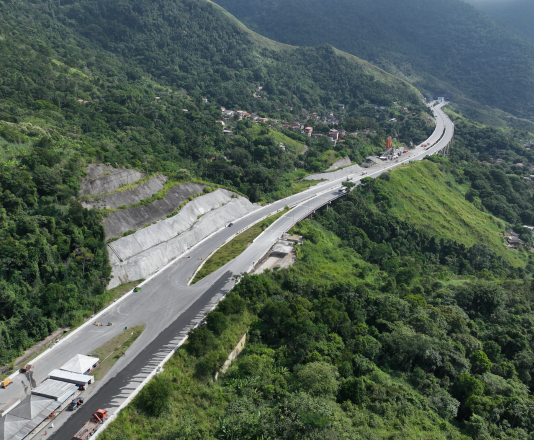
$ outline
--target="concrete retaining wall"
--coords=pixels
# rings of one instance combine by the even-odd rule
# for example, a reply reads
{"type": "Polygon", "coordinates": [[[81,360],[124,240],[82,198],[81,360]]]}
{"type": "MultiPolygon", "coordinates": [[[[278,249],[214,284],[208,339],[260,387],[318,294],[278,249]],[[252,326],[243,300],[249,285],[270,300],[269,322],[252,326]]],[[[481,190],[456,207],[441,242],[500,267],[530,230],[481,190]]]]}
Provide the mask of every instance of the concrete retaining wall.
{"type": "Polygon", "coordinates": [[[82,206],[89,209],[118,208],[121,206],[131,206],[151,197],[164,188],[163,184],[167,181],[167,177],[162,175],[157,175],[147,181],[132,188],[121,191],[111,194],[97,197],[86,201],[82,201],[82,206]]]}
{"type": "Polygon", "coordinates": [[[123,186],[134,183],[144,177],[144,174],[136,170],[122,169],[118,169],[102,164],[91,164],[86,168],[87,173],[86,177],[80,182],[81,188],[80,195],[96,195],[114,191],[123,186]]]}
{"type": "Polygon", "coordinates": [[[359,165],[355,164],[337,171],[332,172],[328,172],[311,175],[304,178],[304,180],[326,180],[330,181],[339,179],[346,176],[357,173],[361,173],[363,170],[359,165]]]}
{"type": "Polygon", "coordinates": [[[113,278],[108,286],[109,289],[130,281],[148,277],[196,244],[229,223],[259,208],[259,206],[251,203],[244,197],[232,198],[233,193],[226,190],[220,189],[212,193],[197,198],[189,203],[176,215],[109,244],[113,278]]]}
{"type": "Polygon", "coordinates": [[[327,172],[333,171],[339,168],[345,167],[351,165],[351,161],[349,157],[347,156],[343,158],[338,160],[331,165],[326,171],[327,172]]]}
{"type": "Polygon", "coordinates": [[[173,188],[168,191],[164,199],[155,201],[143,206],[114,212],[110,213],[108,217],[104,219],[104,226],[107,239],[121,236],[125,232],[130,230],[133,231],[142,227],[146,224],[150,224],[165,217],[174,211],[190,196],[203,191],[206,185],[191,183],[186,183],[173,188]]]}

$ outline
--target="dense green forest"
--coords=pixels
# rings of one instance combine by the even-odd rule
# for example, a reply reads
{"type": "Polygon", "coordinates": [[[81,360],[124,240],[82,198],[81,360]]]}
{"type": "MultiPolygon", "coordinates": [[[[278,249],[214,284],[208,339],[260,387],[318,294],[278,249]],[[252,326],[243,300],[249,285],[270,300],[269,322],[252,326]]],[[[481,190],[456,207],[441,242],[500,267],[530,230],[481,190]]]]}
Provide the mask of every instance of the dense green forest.
{"type": "MultiPolygon", "coordinates": [[[[398,189],[396,175],[407,172],[402,167],[375,180],[366,179],[345,199],[293,230],[303,235],[306,242],[298,248],[295,267],[244,278],[200,327],[191,332],[187,343],[167,364],[164,372],[151,382],[103,435],[110,440],[152,438],[201,439],[335,439],[420,438],[529,439],[534,431],[532,393],[534,368],[532,320],[533,316],[532,254],[520,250],[528,269],[511,265],[495,253],[496,248],[482,243],[466,246],[453,239],[437,238],[422,225],[406,222],[397,215],[390,196],[398,189]],[[227,373],[214,382],[212,377],[242,334],[247,331],[247,347],[227,373]]],[[[445,173],[461,187],[473,172],[485,165],[461,148],[450,160],[435,158],[411,166],[424,167],[434,175],[445,173]]],[[[507,184],[508,165],[498,165],[495,171],[502,172],[501,189],[511,198],[519,189],[507,184]]],[[[452,188],[456,198],[470,198],[452,188]]]]}
{"type": "Polygon", "coordinates": [[[494,0],[490,1],[484,0],[465,0],[474,6],[478,9],[486,13],[495,20],[500,22],[533,41],[534,41],[534,31],[531,25],[534,18],[534,4],[529,0],[494,0]]]}
{"type": "Polygon", "coordinates": [[[426,123],[428,112],[411,86],[360,60],[326,46],[316,49],[289,48],[255,35],[213,3],[185,0],[176,2],[140,2],[130,6],[113,2],[56,2],[0,1],[0,329],[0,363],[4,365],[55,328],[79,324],[111,299],[105,292],[110,272],[99,213],[82,209],[75,199],[86,164],[98,161],[118,167],[135,168],[147,174],[162,173],[185,180],[191,177],[225,185],[246,194],[254,202],[272,201],[302,188],[293,183],[296,178],[325,168],[329,164],[315,160],[333,149],[330,141],[313,142],[310,138],[245,121],[234,123],[235,137],[223,136],[220,105],[285,120],[306,120],[302,107],[324,116],[344,102],[347,127],[370,121],[379,132],[375,137],[350,142],[333,153],[362,159],[366,153],[380,150],[389,129],[384,117],[369,121],[367,103],[382,105],[394,112],[396,102],[408,107],[411,113],[399,125],[398,136],[407,142],[424,140],[431,128],[426,123]],[[264,86],[264,99],[253,98],[260,84],[264,86]],[[277,145],[280,141],[295,143],[285,151],[277,145]]]}
{"type": "MultiPolygon", "coordinates": [[[[448,159],[432,158],[362,182],[347,198],[294,229],[306,239],[297,250],[297,264],[291,268],[244,278],[188,338],[188,342],[102,436],[111,440],[140,439],[251,439],[501,438],[532,439],[534,368],[533,340],[532,233],[521,225],[534,222],[533,184],[529,177],[534,154],[522,144],[528,133],[508,133],[457,119],[454,146],[448,159]],[[245,331],[248,338],[246,349],[226,374],[215,381],[212,377],[245,331]],[[449,202],[457,205],[454,218],[441,234],[428,225],[428,218],[442,216],[449,202]],[[518,249],[506,248],[502,234],[513,227],[527,245],[518,249]],[[443,182],[441,192],[420,183],[418,178],[443,182]]],[[[239,190],[255,202],[269,202],[295,190],[295,179],[326,168],[329,159],[347,155],[356,162],[381,149],[387,135],[407,144],[422,141],[431,130],[426,109],[414,88],[365,62],[324,45],[312,49],[281,45],[251,32],[218,6],[203,0],[117,2],[88,0],[55,2],[0,0],[0,362],[6,364],[59,326],[77,325],[113,298],[105,289],[111,276],[100,212],[85,210],[76,199],[86,164],[96,161],[184,179],[199,178],[239,190]],[[348,131],[371,128],[377,135],[352,137],[334,145],[327,139],[314,140],[278,127],[244,121],[230,123],[235,136],[223,136],[220,106],[253,112],[282,121],[300,120],[325,133],[331,128],[309,117],[334,112],[348,131]]],[[[422,48],[424,64],[432,67],[418,84],[435,85],[439,74],[468,96],[510,111],[512,96],[516,115],[530,116],[528,63],[524,61],[531,48],[520,40],[496,40],[492,22],[474,20],[475,32],[465,24],[471,15],[465,13],[458,28],[447,18],[452,0],[432,8],[442,19],[390,38],[389,53],[368,47],[376,62],[389,68],[422,48]],[[435,39],[448,29],[447,47],[457,48],[456,59],[444,49],[448,69],[425,55],[444,43],[435,39]],[[474,69],[487,62],[485,45],[492,44],[497,76],[474,79],[474,69]],[[472,42],[476,55],[460,50],[459,37],[472,42]],[[510,51],[509,41],[514,41],[513,59],[498,55],[510,51]],[[514,78],[524,78],[520,94],[514,78]],[[468,58],[473,70],[464,70],[468,58]]],[[[427,9],[412,8],[411,23],[428,23],[427,9]]],[[[394,31],[395,25],[385,13],[381,20],[394,31]]],[[[395,5],[398,20],[405,19],[401,6],[395,5]]],[[[351,19],[342,8],[337,21],[351,19]]],[[[377,29],[369,18],[365,30],[377,29]]]]}
{"type": "Polygon", "coordinates": [[[216,1],[252,29],[268,37],[288,44],[314,46],[327,43],[371,62],[389,72],[404,78],[422,90],[426,90],[436,96],[442,93],[448,93],[456,98],[467,97],[463,102],[465,107],[478,107],[474,101],[503,110],[516,116],[532,119],[534,111],[531,105],[534,94],[534,86],[531,73],[534,66],[534,44],[489,18],[461,0],[340,0],[325,2],[318,0],[219,0],[216,1]]]}

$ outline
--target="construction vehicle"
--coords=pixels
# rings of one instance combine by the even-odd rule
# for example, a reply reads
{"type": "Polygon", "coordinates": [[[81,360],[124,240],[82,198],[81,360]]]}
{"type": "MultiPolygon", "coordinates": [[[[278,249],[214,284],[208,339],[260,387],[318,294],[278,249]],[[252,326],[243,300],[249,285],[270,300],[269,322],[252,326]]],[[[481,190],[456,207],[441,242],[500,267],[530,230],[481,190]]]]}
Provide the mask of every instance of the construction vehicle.
{"type": "Polygon", "coordinates": [[[4,379],[4,380],[0,382],[0,386],[3,388],[8,388],[6,387],[12,383],[12,382],[10,378],[8,378],[4,379]]]}
{"type": "Polygon", "coordinates": [[[84,399],[85,398],[81,397],[80,398],[72,400],[72,401],[69,407],[69,410],[74,411],[80,406],[83,405],[84,401],[84,399]]]}
{"type": "Polygon", "coordinates": [[[92,418],[74,435],[73,440],[86,440],[96,432],[107,416],[107,411],[102,409],[98,409],[96,413],[94,413],[92,418]]]}

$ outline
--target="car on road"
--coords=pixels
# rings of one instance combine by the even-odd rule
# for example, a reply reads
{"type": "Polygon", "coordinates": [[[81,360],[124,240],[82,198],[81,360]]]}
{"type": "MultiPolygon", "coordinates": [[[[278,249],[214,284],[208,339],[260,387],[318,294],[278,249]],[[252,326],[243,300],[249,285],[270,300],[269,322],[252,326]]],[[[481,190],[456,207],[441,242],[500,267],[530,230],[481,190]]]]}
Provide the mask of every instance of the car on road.
{"type": "Polygon", "coordinates": [[[233,223],[230,223],[226,226],[228,227],[232,227],[233,225],[233,223]]]}

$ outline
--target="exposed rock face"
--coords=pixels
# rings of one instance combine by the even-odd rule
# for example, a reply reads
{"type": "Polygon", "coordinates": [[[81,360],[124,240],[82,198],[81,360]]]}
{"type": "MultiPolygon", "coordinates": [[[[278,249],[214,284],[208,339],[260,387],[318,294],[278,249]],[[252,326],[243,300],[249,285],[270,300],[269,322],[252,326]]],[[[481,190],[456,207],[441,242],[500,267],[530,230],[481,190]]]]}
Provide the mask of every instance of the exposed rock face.
{"type": "Polygon", "coordinates": [[[224,227],[229,223],[259,208],[259,206],[251,203],[246,199],[240,196],[236,197],[231,191],[220,189],[195,199],[182,208],[177,215],[140,230],[133,234],[119,239],[108,245],[113,278],[107,288],[112,288],[127,282],[148,277],[209,235],[224,227]]]}
{"type": "Polygon", "coordinates": [[[83,206],[89,209],[118,208],[121,206],[131,206],[151,197],[165,187],[162,185],[167,181],[167,177],[162,175],[157,175],[147,181],[132,188],[127,189],[123,191],[119,191],[112,194],[101,196],[80,202],[83,206]]]}
{"type": "Polygon", "coordinates": [[[338,160],[335,162],[326,170],[327,172],[336,170],[336,169],[344,167],[351,165],[351,161],[349,157],[347,156],[343,158],[338,160]]]}
{"type": "Polygon", "coordinates": [[[80,182],[81,188],[81,195],[96,195],[108,193],[116,190],[123,186],[134,183],[144,177],[144,174],[136,170],[122,169],[118,169],[102,164],[90,164],[87,169],[87,176],[80,182]]]}
{"type": "Polygon", "coordinates": [[[104,219],[104,226],[107,239],[111,238],[118,237],[128,230],[133,231],[143,226],[148,223],[149,224],[166,217],[174,211],[190,196],[203,191],[205,185],[193,183],[186,183],[170,189],[167,193],[164,199],[154,201],[146,205],[134,208],[111,212],[108,217],[104,219]]]}

